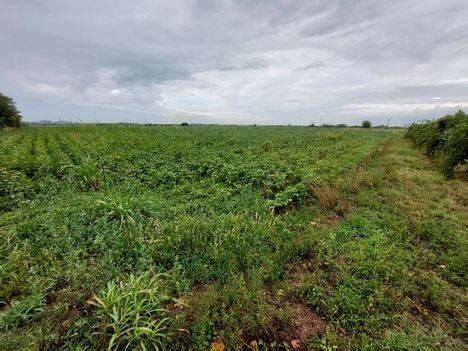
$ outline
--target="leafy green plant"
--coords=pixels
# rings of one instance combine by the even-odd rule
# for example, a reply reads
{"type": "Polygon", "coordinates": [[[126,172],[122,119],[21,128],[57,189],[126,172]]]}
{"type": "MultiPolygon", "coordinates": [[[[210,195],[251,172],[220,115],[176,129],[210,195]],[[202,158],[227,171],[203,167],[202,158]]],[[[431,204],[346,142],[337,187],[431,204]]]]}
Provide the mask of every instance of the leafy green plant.
{"type": "Polygon", "coordinates": [[[136,276],[132,274],[124,281],[108,283],[106,288],[99,294],[94,296],[90,303],[95,306],[94,316],[97,320],[96,328],[98,334],[104,335],[108,342],[108,350],[115,349],[139,349],[143,350],[152,349],[158,350],[166,345],[168,337],[170,320],[164,305],[170,298],[164,292],[162,275],[148,272],[136,276]]]}
{"type": "Polygon", "coordinates": [[[274,199],[268,201],[270,210],[274,212],[292,205],[297,204],[304,200],[307,195],[307,191],[305,185],[301,183],[286,187],[283,191],[279,192],[275,195],[274,199]]]}
{"type": "Polygon", "coordinates": [[[24,173],[14,170],[9,170],[5,168],[0,168],[0,211],[6,211],[18,206],[32,196],[33,192],[33,183],[24,173]]]}

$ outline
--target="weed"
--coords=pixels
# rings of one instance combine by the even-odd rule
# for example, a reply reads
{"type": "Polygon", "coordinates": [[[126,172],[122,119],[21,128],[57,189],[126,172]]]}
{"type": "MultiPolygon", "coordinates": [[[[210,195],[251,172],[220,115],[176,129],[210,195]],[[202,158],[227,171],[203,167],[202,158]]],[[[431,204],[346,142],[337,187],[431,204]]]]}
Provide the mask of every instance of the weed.
{"type": "Polygon", "coordinates": [[[22,300],[13,301],[10,305],[0,312],[0,330],[3,329],[9,330],[17,327],[21,327],[27,322],[39,314],[44,310],[45,300],[44,295],[37,293],[33,294],[22,300]]]}
{"type": "Polygon", "coordinates": [[[93,159],[88,156],[84,158],[80,163],[72,166],[73,170],[73,174],[75,178],[76,178],[81,189],[86,190],[95,190],[99,189],[101,180],[101,171],[97,163],[93,159]]]}
{"type": "Polygon", "coordinates": [[[118,282],[109,282],[106,289],[89,302],[96,307],[95,317],[98,321],[96,328],[99,334],[104,335],[108,341],[108,349],[133,349],[138,348],[142,350],[163,348],[167,344],[168,334],[168,326],[170,321],[164,308],[164,304],[170,299],[164,293],[163,276],[149,272],[136,276],[131,274],[126,281],[118,282]]]}
{"type": "Polygon", "coordinates": [[[269,200],[269,207],[273,213],[290,206],[298,205],[306,199],[307,194],[305,185],[301,184],[297,184],[293,186],[289,186],[275,195],[274,199],[269,200]]]}

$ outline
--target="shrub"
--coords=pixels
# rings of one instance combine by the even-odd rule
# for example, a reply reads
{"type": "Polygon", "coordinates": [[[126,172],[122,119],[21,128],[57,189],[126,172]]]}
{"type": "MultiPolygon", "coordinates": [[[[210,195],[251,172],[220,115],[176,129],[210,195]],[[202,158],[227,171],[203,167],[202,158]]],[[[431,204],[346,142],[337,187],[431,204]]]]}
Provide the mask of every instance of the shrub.
{"type": "Polygon", "coordinates": [[[422,148],[427,155],[433,158],[440,155],[442,158],[442,163],[441,167],[443,173],[448,179],[454,175],[454,168],[459,164],[463,163],[468,156],[468,115],[461,110],[453,115],[447,115],[435,121],[429,121],[419,124],[414,124],[409,127],[405,137],[409,138],[415,146],[422,148]]]}
{"type": "Polygon", "coordinates": [[[167,337],[169,319],[163,305],[169,298],[162,293],[161,275],[148,272],[138,276],[130,275],[127,281],[118,283],[109,282],[106,289],[98,296],[94,296],[90,303],[98,308],[95,314],[98,320],[96,327],[99,333],[108,336],[108,349],[139,349],[143,350],[164,348],[167,337]]]}
{"type": "Polygon", "coordinates": [[[21,119],[22,117],[19,111],[18,111],[12,98],[9,97],[0,93],[0,129],[6,126],[11,127],[20,127],[21,123],[21,119]]]}
{"type": "Polygon", "coordinates": [[[362,122],[362,127],[365,128],[371,128],[372,124],[370,121],[366,120],[362,122]]]}

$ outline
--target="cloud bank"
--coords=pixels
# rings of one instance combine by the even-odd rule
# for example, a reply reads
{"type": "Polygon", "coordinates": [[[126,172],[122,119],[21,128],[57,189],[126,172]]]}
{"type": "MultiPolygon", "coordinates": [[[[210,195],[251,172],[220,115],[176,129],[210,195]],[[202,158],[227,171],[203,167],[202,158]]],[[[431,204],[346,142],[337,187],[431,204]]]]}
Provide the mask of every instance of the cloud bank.
{"type": "Polygon", "coordinates": [[[160,1],[84,0],[72,2],[59,0],[35,1],[5,0],[0,13],[0,91],[14,97],[27,120],[56,119],[108,122],[178,123],[184,121],[203,123],[269,124],[358,123],[365,118],[379,124],[390,118],[392,124],[402,124],[451,112],[468,106],[468,7],[465,0],[390,1],[220,1],[160,1]]]}

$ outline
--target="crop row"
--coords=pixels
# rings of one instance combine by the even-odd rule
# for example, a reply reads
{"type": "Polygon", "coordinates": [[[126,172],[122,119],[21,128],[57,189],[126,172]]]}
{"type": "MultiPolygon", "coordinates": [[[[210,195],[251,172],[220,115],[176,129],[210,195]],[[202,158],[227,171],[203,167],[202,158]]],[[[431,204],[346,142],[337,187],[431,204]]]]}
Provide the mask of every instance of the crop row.
{"type": "MultiPolygon", "coordinates": [[[[4,177],[25,177],[35,183],[41,180],[49,187],[73,186],[83,190],[92,190],[130,186],[149,189],[171,189],[180,184],[204,181],[223,185],[231,191],[235,191],[245,186],[250,186],[259,190],[265,199],[270,199],[275,206],[287,205],[292,199],[291,194],[303,192],[302,185],[328,180],[346,171],[382,136],[377,133],[365,135],[359,131],[349,131],[350,136],[339,132],[325,133],[303,128],[299,129],[289,128],[286,133],[278,128],[236,129],[218,128],[218,133],[213,133],[205,127],[195,127],[190,130],[174,127],[147,128],[135,127],[100,127],[96,129],[86,127],[30,128],[16,136],[22,142],[15,142],[11,148],[5,147],[8,161],[3,170],[4,177]],[[324,155],[323,149],[331,150],[324,155]]],[[[37,189],[42,193],[50,189],[37,189]]]]}

